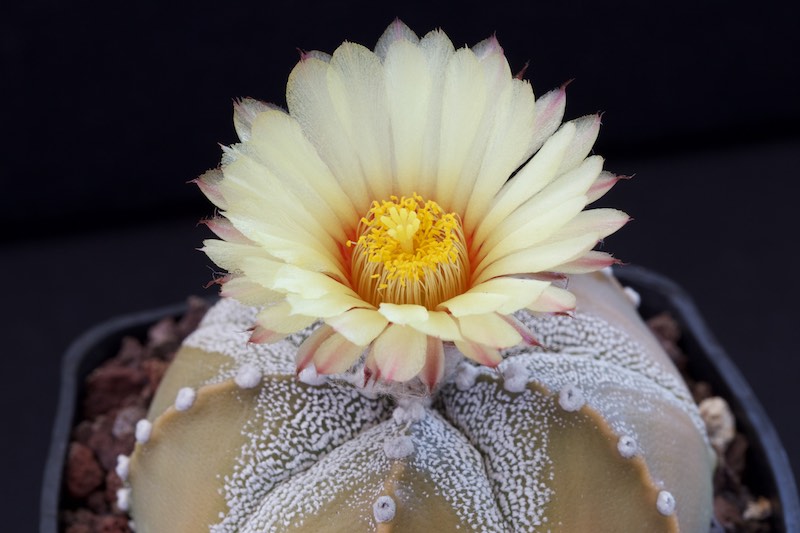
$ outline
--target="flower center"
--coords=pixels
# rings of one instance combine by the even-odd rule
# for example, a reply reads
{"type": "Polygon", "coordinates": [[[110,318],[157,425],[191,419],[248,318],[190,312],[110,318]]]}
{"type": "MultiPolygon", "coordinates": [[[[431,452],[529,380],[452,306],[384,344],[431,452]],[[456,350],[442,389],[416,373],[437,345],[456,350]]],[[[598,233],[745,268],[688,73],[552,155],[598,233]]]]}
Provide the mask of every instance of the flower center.
{"type": "Polygon", "coordinates": [[[434,201],[426,200],[415,194],[409,198],[392,196],[389,201],[375,202],[359,224],[357,241],[348,241],[347,246],[354,246],[351,265],[353,283],[360,296],[374,305],[384,303],[421,305],[432,310],[440,303],[465,291],[468,283],[468,263],[466,245],[460,218],[456,213],[447,213],[434,201]]]}

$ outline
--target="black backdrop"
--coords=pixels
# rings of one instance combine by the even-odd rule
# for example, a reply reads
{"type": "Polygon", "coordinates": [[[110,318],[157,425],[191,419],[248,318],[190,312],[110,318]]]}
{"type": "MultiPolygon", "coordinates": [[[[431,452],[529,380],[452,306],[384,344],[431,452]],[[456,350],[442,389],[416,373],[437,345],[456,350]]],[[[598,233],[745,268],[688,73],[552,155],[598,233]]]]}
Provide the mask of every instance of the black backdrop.
{"type": "Polygon", "coordinates": [[[568,90],[567,118],[602,110],[604,125],[595,151],[606,156],[606,169],[637,176],[617,186],[603,203],[623,208],[636,219],[605,245],[621,259],[662,271],[687,288],[771,415],[798,472],[800,436],[795,417],[799,364],[796,340],[798,287],[794,193],[800,152],[798,80],[798,7],[766,2],[741,7],[725,1],[671,2],[653,6],[617,0],[606,2],[459,3],[455,4],[354,2],[286,4],[256,2],[207,8],[147,3],[34,2],[7,8],[0,18],[0,105],[3,109],[0,177],[4,193],[0,258],[6,290],[2,311],[5,345],[0,362],[3,402],[7,405],[2,442],[4,525],[10,532],[35,530],[38,492],[57,392],[59,358],[71,339],[104,318],[182,300],[187,294],[204,294],[210,263],[195,249],[207,234],[194,223],[211,211],[201,194],[184,183],[219,161],[218,143],[232,143],[231,98],[247,95],[283,105],[286,77],[298,58],[296,48],[331,51],[344,39],[372,46],[388,23],[397,15],[420,34],[441,26],[458,46],[477,42],[495,31],[515,70],[530,62],[527,74],[538,95],[573,78],[568,90]]]}

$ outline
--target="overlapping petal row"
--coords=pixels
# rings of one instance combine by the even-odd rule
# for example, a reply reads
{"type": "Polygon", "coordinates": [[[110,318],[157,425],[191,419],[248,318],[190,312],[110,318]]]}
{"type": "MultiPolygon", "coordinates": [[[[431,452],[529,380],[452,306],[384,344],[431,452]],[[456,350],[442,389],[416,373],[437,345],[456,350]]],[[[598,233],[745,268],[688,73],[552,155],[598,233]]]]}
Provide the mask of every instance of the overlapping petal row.
{"type": "Polygon", "coordinates": [[[616,183],[617,177],[602,170],[603,158],[589,155],[600,126],[598,115],[561,124],[565,102],[563,87],[535,100],[530,84],[513,76],[498,41],[492,37],[471,48],[456,49],[443,31],[435,30],[420,38],[398,20],[385,31],[374,51],[347,41],[329,55],[318,52],[305,53],[290,75],[287,88],[288,112],[250,99],[236,104],[234,121],[241,143],[225,149],[222,166],[198,178],[198,184],[222,214],[208,223],[221,240],[206,240],[204,251],[228,273],[221,293],[261,308],[252,341],[272,342],[321,320],[325,323],[303,344],[298,355],[299,369],[312,364],[320,374],[345,372],[363,357],[366,374],[383,380],[406,381],[418,377],[431,388],[443,377],[445,343],[453,343],[460,353],[490,367],[500,362],[499,349],[535,339],[511,314],[520,309],[560,313],[575,307],[573,295],[551,283],[553,273],[571,274],[597,270],[615,262],[608,253],[592,250],[599,241],[628,222],[627,214],[611,209],[583,210],[616,183]],[[432,276],[419,290],[430,296],[438,284],[458,277],[456,295],[444,291],[415,303],[402,279],[402,297],[381,297],[387,283],[364,283],[370,279],[394,280],[367,259],[353,257],[360,244],[373,258],[387,255],[374,247],[395,235],[413,255],[415,227],[429,219],[426,231],[435,238],[437,217],[446,217],[446,234],[460,253],[439,251],[439,258],[403,271],[403,247],[397,245],[391,272],[416,272],[407,283],[418,283],[424,266],[443,264],[452,270],[432,276]],[[388,224],[376,238],[364,236],[365,227],[374,232],[382,220],[388,224]],[[362,279],[364,264],[379,269],[362,279]]]}

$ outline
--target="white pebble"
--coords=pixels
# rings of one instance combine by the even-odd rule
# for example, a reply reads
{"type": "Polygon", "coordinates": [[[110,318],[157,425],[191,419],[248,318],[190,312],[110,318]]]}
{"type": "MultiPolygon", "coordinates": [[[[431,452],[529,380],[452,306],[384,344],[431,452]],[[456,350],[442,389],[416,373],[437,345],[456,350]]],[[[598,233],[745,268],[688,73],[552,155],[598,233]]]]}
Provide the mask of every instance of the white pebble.
{"type": "Polygon", "coordinates": [[[719,451],[724,453],[735,436],[736,429],[734,417],[727,402],[722,397],[710,397],[701,401],[698,407],[700,415],[705,424],[709,440],[712,446],[719,451]]]}
{"type": "Polygon", "coordinates": [[[656,503],[658,511],[664,516],[668,516],[673,514],[675,510],[676,504],[674,497],[670,492],[663,490],[659,492],[656,503]]]}
{"type": "Polygon", "coordinates": [[[260,383],[262,378],[262,374],[259,368],[255,365],[246,363],[239,368],[234,379],[235,383],[241,388],[246,389],[254,388],[260,383]]]}
{"type": "Polygon", "coordinates": [[[624,287],[624,293],[633,304],[634,306],[638,308],[641,302],[641,296],[637,291],[630,287],[624,287]]]}
{"type": "Polygon", "coordinates": [[[638,447],[636,441],[631,437],[626,435],[621,437],[618,441],[617,446],[618,451],[622,457],[627,458],[625,459],[631,458],[636,455],[638,451],[638,447]]]}
{"type": "Polygon", "coordinates": [[[298,378],[303,383],[313,386],[317,386],[325,384],[327,380],[325,376],[317,374],[316,368],[312,365],[310,365],[305,368],[299,373],[298,378]]]}
{"type": "Polygon", "coordinates": [[[381,523],[387,522],[392,520],[396,513],[396,505],[393,499],[389,496],[382,496],[377,499],[373,505],[373,511],[376,522],[381,523]]]}
{"type": "Polygon", "coordinates": [[[129,488],[121,488],[116,491],[117,501],[117,507],[122,511],[128,511],[130,507],[130,492],[131,492],[129,488]]]}
{"type": "Polygon", "coordinates": [[[401,437],[392,438],[385,441],[383,446],[384,452],[389,459],[401,459],[409,456],[413,454],[415,450],[414,444],[412,438],[408,436],[399,436],[401,437]]]}
{"type": "Polygon", "coordinates": [[[185,411],[192,407],[196,398],[196,392],[193,388],[189,387],[183,387],[178,391],[175,402],[174,407],[179,411],[185,411]]]}
{"type": "Polygon", "coordinates": [[[149,439],[151,434],[152,424],[146,419],[142,419],[137,422],[135,432],[135,438],[138,443],[142,444],[146,443],[149,439]]]}
{"type": "Polygon", "coordinates": [[[519,393],[524,391],[527,387],[529,377],[527,369],[523,363],[519,361],[513,360],[508,363],[503,370],[504,384],[504,388],[508,391],[514,393],[519,393]]]}
{"type": "Polygon", "coordinates": [[[471,388],[476,383],[476,379],[480,372],[476,366],[467,363],[463,363],[458,368],[455,379],[456,387],[461,391],[465,391],[471,388]]]}
{"type": "Polygon", "coordinates": [[[121,454],[117,456],[117,461],[115,471],[120,479],[123,481],[126,481],[128,476],[129,470],[130,458],[125,455],[121,454]]]}
{"type": "Polygon", "coordinates": [[[585,399],[581,389],[576,386],[575,384],[569,383],[562,388],[559,394],[559,404],[565,411],[572,412],[579,410],[585,403],[585,399]]]}

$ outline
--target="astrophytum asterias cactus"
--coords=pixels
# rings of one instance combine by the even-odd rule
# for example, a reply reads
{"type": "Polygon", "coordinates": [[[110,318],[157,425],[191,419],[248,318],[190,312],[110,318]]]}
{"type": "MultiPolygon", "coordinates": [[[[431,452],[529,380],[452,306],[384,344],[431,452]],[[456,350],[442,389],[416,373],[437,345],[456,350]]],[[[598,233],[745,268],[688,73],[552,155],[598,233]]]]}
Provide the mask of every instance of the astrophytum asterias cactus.
{"type": "Polygon", "coordinates": [[[216,305],[183,346],[160,388],[147,419],[139,423],[135,453],[121,462],[129,484],[120,498],[131,506],[137,532],[412,532],[518,532],[541,531],[596,532],[707,532],[711,516],[711,477],[713,462],[700,417],[681,378],[637,314],[629,298],[611,277],[598,273],[572,277],[570,287],[579,300],[573,316],[517,313],[515,317],[538,333],[541,347],[510,347],[497,369],[476,366],[460,357],[446,356],[447,361],[459,361],[432,396],[412,390],[389,397],[352,384],[361,374],[320,376],[308,371],[296,376],[295,355],[310,328],[274,344],[247,343],[257,311],[226,298],[216,305]]]}

